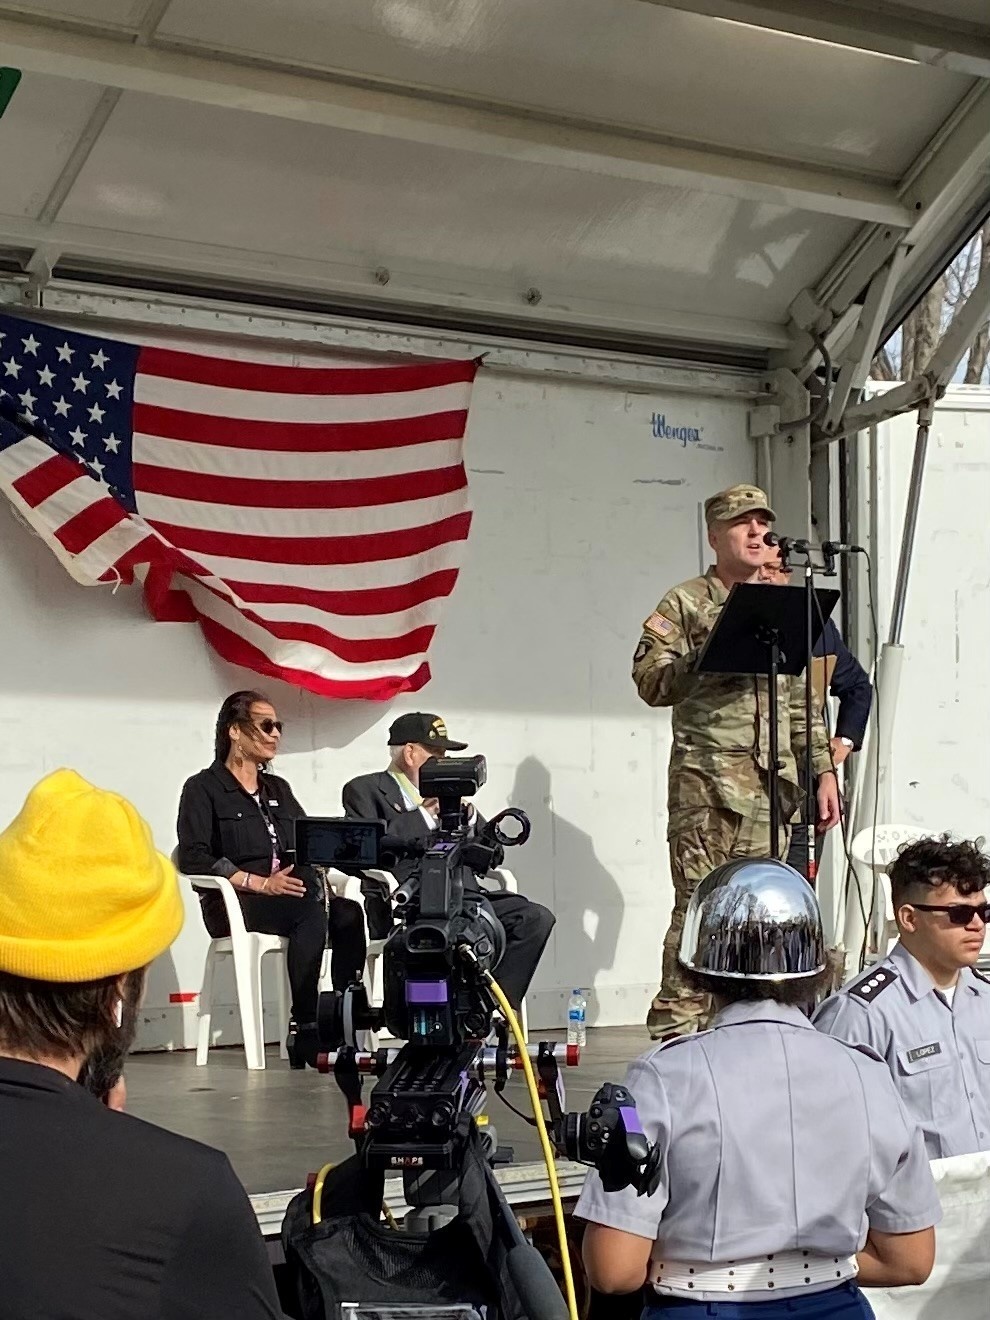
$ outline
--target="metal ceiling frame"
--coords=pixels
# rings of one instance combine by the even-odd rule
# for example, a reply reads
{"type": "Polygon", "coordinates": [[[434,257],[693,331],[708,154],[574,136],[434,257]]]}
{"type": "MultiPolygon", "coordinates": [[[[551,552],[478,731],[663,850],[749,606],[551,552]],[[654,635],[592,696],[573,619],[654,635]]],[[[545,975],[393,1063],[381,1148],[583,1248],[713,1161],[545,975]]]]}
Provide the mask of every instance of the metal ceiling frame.
{"type": "MultiPolygon", "coordinates": [[[[789,327],[693,312],[658,314],[605,303],[592,291],[519,290],[518,319],[538,333],[570,326],[580,333],[607,322],[617,336],[638,340],[662,337],[714,348],[731,344],[769,351],[769,368],[790,370],[805,383],[818,359],[814,339],[824,337],[839,374],[822,435],[845,435],[844,408],[858,393],[892,307],[902,306],[914,266],[925,270],[932,238],[953,223],[984,173],[990,200],[990,81],[977,84],[896,187],[885,181],[804,164],[769,160],[702,143],[663,139],[616,125],[581,121],[518,105],[499,104],[289,63],[228,56],[179,39],[155,40],[169,0],[149,0],[133,29],[87,20],[50,19],[4,7],[0,0],[0,36],[6,59],[29,71],[91,83],[105,90],[35,221],[0,216],[0,241],[32,249],[26,264],[35,301],[46,281],[66,268],[96,277],[122,272],[210,282],[213,293],[246,287],[297,293],[401,316],[403,308],[514,325],[510,292],[474,284],[469,294],[449,272],[412,261],[366,270],[352,253],[329,254],[319,261],[59,223],[61,208],[124,89],[352,131],[650,183],[678,186],[863,221],[858,236],[816,288],[806,290],[793,302],[789,327]]],[[[864,0],[640,0],[646,3],[990,77],[990,27],[939,18],[898,4],[865,5],[864,0]]]]}
{"type": "Polygon", "coordinates": [[[693,142],[665,139],[607,124],[591,124],[522,107],[445,96],[420,90],[354,84],[340,77],[284,65],[270,67],[197,52],[130,43],[94,33],[74,31],[0,16],[0,43],[5,59],[22,70],[123,91],[131,91],[414,143],[665,186],[692,187],[711,193],[861,221],[907,228],[912,218],[890,184],[829,168],[782,162],[693,142]]]}
{"type": "Polygon", "coordinates": [[[933,66],[975,77],[990,78],[990,26],[934,15],[923,9],[898,3],[865,4],[850,0],[641,0],[654,5],[728,21],[933,66]]]}

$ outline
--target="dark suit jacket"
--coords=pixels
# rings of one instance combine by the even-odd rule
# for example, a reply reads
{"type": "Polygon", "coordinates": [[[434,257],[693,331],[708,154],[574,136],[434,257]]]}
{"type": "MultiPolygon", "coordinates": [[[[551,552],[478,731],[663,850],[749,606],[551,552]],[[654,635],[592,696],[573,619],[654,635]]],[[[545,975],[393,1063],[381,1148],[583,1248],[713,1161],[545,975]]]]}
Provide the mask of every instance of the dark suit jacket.
{"type": "MultiPolygon", "coordinates": [[[[345,816],[368,820],[377,819],[385,823],[387,836],[406,842],[428,846],[432,832],[419,808],[408,809],[397,782],[388,772],[378,772],[357,777],[346,783],[342,791],[342,800],[345,816]]],[[[415,867],[415,859],[400,862],[394,869],[395,878],[401,883],[415,867]]],[[[485,820],[476,809],[469,834],[484,826],[485,820]]]]}
{"type": "Polygon", "coordinates": [[[872,700],[872,688],[868,674],[846,645],[835,623],[830,619],[825,622],[824,631],[814,649],[815,656],[836,657],[829,684],[829,692],[839,700],[835,732],[835,736],[849,738],[857,751],[862,746],[869,718],[872,700]]]}

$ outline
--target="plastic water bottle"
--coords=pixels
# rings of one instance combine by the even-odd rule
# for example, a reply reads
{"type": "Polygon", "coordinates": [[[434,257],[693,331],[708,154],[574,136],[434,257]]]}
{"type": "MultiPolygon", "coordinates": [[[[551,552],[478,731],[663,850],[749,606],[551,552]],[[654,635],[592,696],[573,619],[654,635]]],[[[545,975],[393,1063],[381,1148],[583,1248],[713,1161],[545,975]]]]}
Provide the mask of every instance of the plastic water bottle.
{"type": "Polygon", "coordinates": [[[567,1044],[582,1047],[586,1046],[586,1000],[580,988],[575,988],[570,996],[567,1007],[567,1044]]]}

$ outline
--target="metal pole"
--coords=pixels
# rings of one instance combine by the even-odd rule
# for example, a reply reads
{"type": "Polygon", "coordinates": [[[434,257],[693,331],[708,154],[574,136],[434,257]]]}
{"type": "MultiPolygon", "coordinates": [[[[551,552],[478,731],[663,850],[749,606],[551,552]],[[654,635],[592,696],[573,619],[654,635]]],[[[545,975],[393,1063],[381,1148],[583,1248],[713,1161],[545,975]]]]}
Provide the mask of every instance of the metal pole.
{"type": "Polygon", "coordinates": [[[809,550],[805,573],[805,684],[804,688],[806,728],[805,732],[804,777],[804,812],[806,823],[805,852],[805,877],[810,885],[814,885],[817,874],[816,833],[816,809],[817,801],[813,773],[812,738],[814,712],[813,695],[813,636],[814,614],[814,579],[811,555],[809,550]]]}
{"type": "Polygon", "coordinates": [[[770,857],[780,859],[780,822],[779,773],[781,766],[779,755],[778,696],[778,678],[780,657],[779,638],[776,630],[772,630],[769,649],[768,680],[769,750],[768,779],[770,822],[770,857]]]}
{"type": "Polygon", "coordinates": [[[906,504],[897,572],[894,589],[890,628],[888,640],[890,644],[900,645],[906,604],[907,590],[918,520],[923,477],[930,431],[934,410],[934,398],[929,398],[919,409],[915,446],[906,504]]]}

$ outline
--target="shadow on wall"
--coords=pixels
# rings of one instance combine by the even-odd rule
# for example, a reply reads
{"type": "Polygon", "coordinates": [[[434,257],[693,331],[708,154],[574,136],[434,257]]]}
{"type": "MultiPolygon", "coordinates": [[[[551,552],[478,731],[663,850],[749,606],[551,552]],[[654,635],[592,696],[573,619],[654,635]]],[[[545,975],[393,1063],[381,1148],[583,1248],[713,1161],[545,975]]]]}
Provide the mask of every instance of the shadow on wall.
{"type": "Polygon", "coordinates": [[[507,854],[506,863],[518,879],[520,892],[550,908],[556,915],[555,933],[536,977],[536,985],[557,985],[565,1001],[572,986],[585,987],[588,1003],[588,1021],[593,1025],[598,1015],[599,1002],[595,987],[600,972],[613,968],[624,907],[621,887],[597,856],[593,837],[554,811],[550,769],[536,757],[527,757],[517,768],[508,802],[525,810],[532,822],[532,836],[526,845],[507,854]]]}

